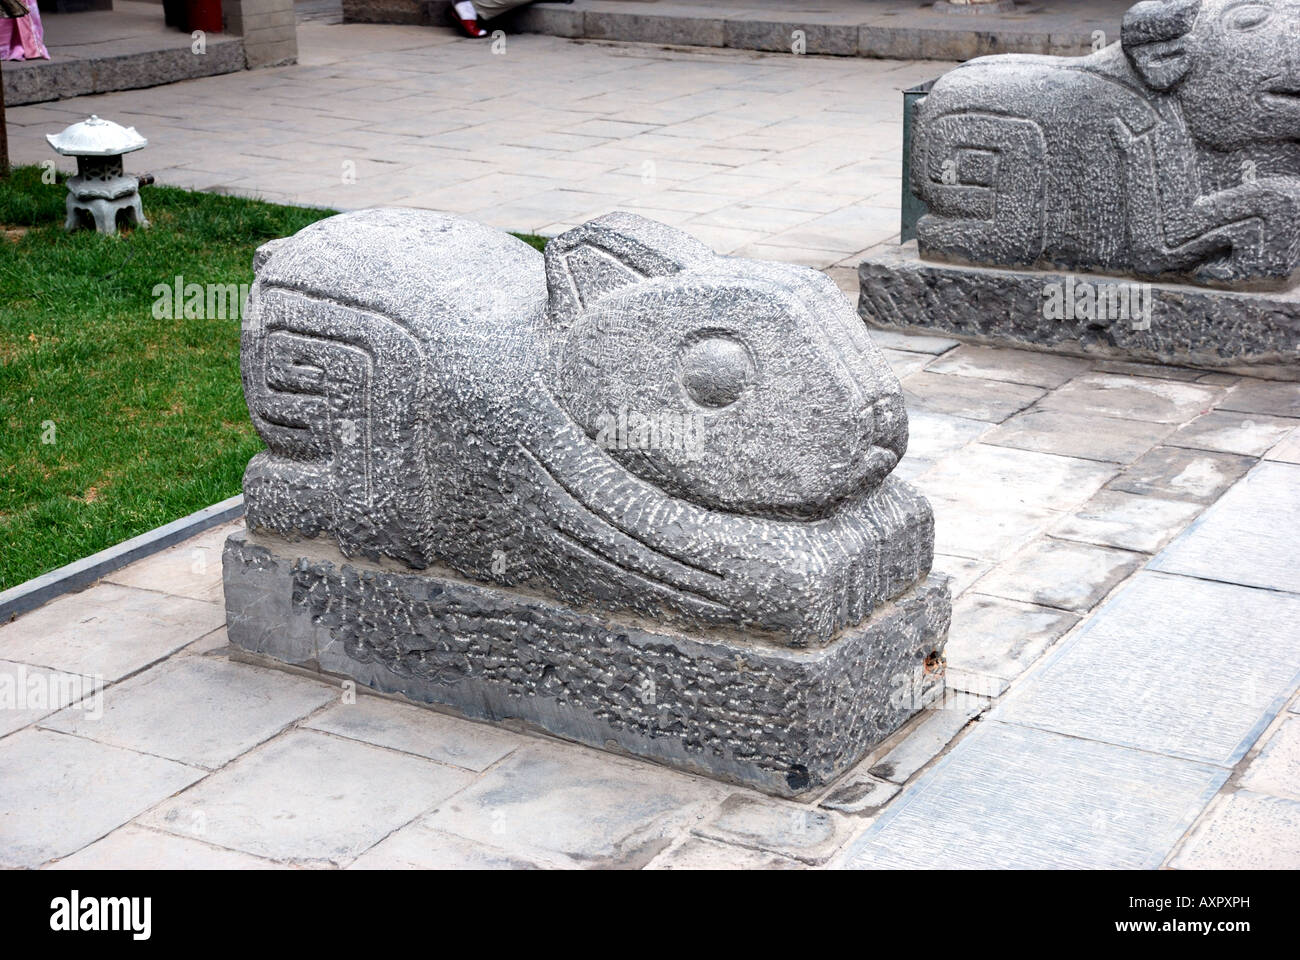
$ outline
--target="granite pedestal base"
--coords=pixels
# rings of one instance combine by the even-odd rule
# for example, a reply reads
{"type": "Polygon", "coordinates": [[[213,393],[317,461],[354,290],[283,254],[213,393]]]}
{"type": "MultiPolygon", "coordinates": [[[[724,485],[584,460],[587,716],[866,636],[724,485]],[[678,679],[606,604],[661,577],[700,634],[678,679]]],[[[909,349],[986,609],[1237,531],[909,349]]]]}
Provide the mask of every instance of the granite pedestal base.
{"type": "Polygon", "coordinates": [[[937,669],[952,615],[947,579],[934,574],[819,648],[799,649],[765,643],[737,631],[683,635],[649,623],[569,607],[543,596],[471,583],[445,571],[417,571],[347,559],[322,541],[292,542],[239,531],[228,539],[223,559],[229,638],[238,647],[423,702],[444,705],[471,719],[513,721],[557,736],[786,796],[796,796],[833,780],[942,691],[942,671],[937,669]]]}
{"type": "Polygon", "coordinates": [[[873,255],[859,265],[860,294],[858,312],[868,325],[882,329],[943,335],[974,343],[1040,350],[1079,356],[1112,358],[1246,372],[1281,379],[1300,379],[1300,289],[1274,292],[1241,292],[1163,283],[1147,283],[1129,278],[1053,271],[995,269],[920,260],[914,241],[873,255]]]}

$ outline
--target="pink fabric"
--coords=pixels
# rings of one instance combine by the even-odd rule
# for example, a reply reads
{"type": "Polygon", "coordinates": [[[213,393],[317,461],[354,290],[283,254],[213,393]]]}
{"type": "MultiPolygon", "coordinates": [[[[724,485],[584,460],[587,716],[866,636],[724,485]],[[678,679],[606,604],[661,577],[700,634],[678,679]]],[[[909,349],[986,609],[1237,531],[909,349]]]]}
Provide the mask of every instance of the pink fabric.
{"type": "Polygon", "coordinates": [[[43,43],[43,29],[36,0],[23,0],[29,11],[29,15],[21,18],[0,20],[0,60],[50,59],[49,54],[43,43]]]}

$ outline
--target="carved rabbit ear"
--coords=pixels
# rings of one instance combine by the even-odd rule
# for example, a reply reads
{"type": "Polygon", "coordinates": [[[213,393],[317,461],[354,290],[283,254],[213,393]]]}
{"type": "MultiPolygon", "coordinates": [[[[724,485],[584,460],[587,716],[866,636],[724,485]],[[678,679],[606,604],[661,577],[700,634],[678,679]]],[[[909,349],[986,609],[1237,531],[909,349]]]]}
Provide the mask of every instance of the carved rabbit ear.
{"type": "Polygon", "coordinates": [[[549,296],[549,311],[552,321],[562,328],[602,297],[629,284],[678,272],[692,265],[714,257],[712,251],[693,237],[655,221],[628,213],[612,213],[585,223],[550,241],[544,250],[549,296]]]}
{"type": "Polygon", "coordinates": [[[1131,64],[1147,85],[1155,90],[1168,91],[1184,78],[1191,66],[1188,40],[1201,7],[1202,0],[1146,0],[1129,9],[1123,19],[1121,33],[1122,47],[1131,64]]]}

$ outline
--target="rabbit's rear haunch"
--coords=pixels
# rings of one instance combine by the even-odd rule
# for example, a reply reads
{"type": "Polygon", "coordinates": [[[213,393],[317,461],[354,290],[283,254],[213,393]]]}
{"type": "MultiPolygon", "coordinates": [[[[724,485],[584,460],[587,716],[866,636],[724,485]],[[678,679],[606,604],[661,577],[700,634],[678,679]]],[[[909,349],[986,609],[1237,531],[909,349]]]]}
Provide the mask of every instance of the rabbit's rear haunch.
{"type": "Polygon", "coordinates": [[[330,218],[262,249],[243,334],[243,372],[250,413],[269,449],[250,462],[245,485],[250,530],[292,538],[328,535],[345,555],[452,569],[472,579],[534,588],[578,604],[705,625],[744,625],[795,645],[823,643],[917,581],[930,568],[933,534],[928,503],[889,474],[906,448],[907,424],[899,384],[835,284],[814,270],[718,256],[679,230],[620,213],[589,222],[550,242],[545,256],[504,233],[454,218],[416,210],[372,210],[330,218]]]}

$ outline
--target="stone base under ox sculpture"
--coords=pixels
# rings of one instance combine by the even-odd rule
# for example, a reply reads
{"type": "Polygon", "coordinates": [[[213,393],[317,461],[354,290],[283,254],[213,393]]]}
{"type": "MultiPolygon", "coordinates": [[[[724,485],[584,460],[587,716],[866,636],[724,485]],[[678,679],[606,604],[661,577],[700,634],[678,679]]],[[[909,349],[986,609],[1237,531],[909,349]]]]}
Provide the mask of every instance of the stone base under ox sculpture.
{"type": "Polygon", "coordinates": [[[1197,286],[1141,281],[1123,277],[1049,270],[1020,270],[961,265],[920,259],[914,242],[881,250],[859,264],[859,314],[869,326],[890,330],[948,336],[970,342],[1093,357],[1182,365],[1288,380],[1300,379],[1300,289],[1267,292],[1229,291],[1197,286]],[[1093,293],[1128,292],[1150,297],[1150,314],[1134,319],[1109,308],[1081,307],[1058,319],[1051,309],[1053,296],[1073,296],[1076,304],[1088,295],[1087,284],[1093,293]]]}
{"type": "Polygon", "coordinates": [[[550,734],[785,796],[795,796],[834,780],[941,691],[943,681],[926,670],[926,660],[943,649],[952,610],[947,578],[933,574],[822,648],[796,649],[755,642],[739,634],[692,636],[575,609],[537,595],[479,585],[442,573],[418,572],[348,559],[320,541],[289,542],[240,531],[228,538],[223,557],[229,638],[238,647],[416,700],[446,706],[473,720],[521,722],[550,734]]]}

